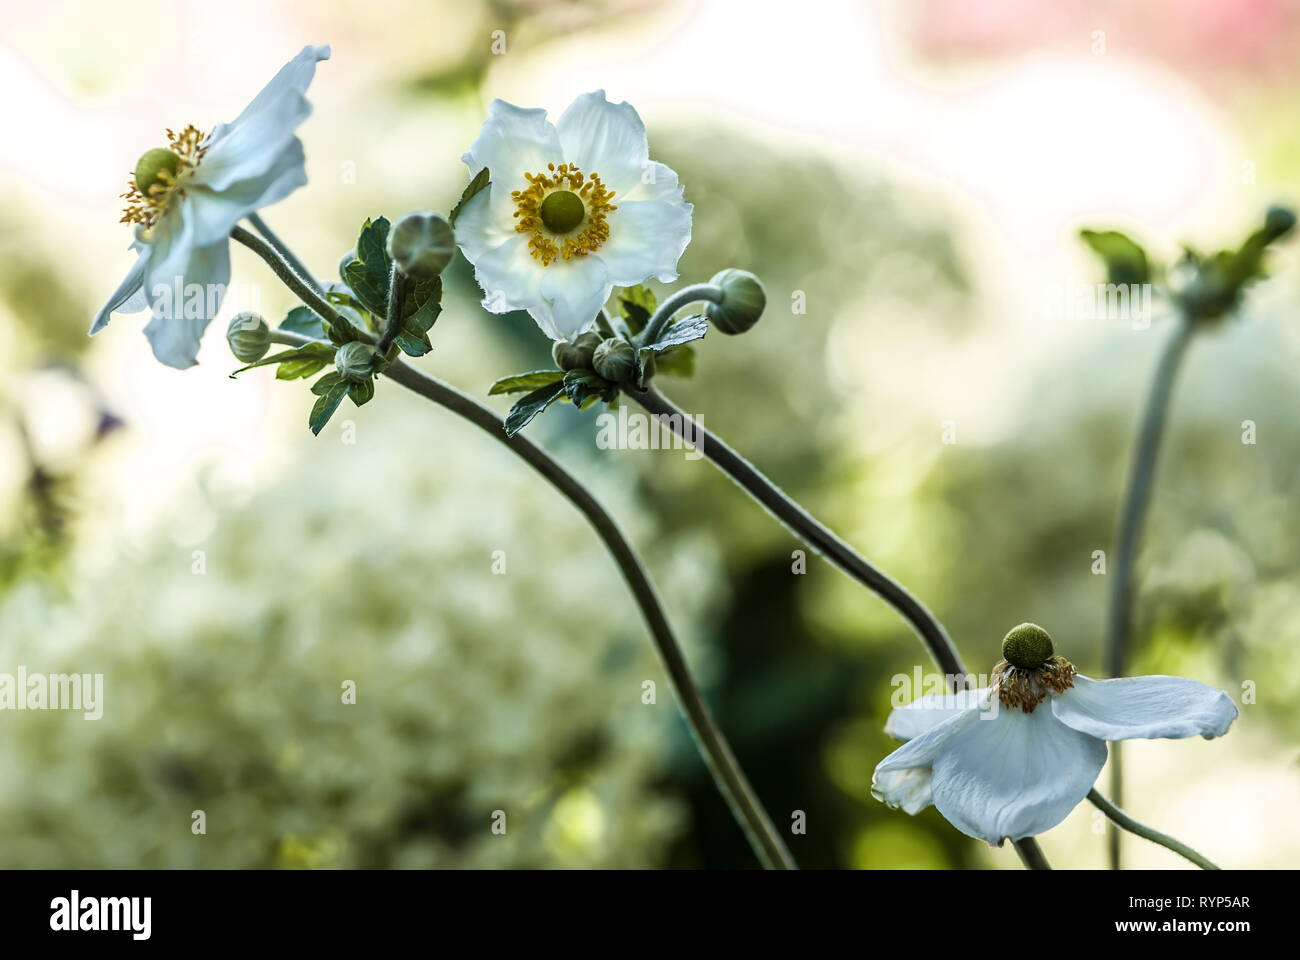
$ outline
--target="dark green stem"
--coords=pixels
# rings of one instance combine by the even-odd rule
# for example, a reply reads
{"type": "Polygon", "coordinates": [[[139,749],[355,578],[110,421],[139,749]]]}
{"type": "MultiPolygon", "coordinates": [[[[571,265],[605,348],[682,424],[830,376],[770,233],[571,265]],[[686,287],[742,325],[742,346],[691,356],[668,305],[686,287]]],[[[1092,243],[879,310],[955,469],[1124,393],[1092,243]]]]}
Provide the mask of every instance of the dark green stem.
{"type": "Polygon", "coordinates": [[[676,312],[692,302],[705,301],[716,303],[720,302],[722,297],[722,288],[709,283],[701,283],[685,287],[673,294],[659,306],[639,338],[640,345],[652,344],[656,342],[676,312]]]}
{"type": "Polygon", "coordinates": [[[257,213],[249,214],[247,219],[254,228],[292,268],[307,283],[319,294],[323,296],[324,288],[314,277],[308,269],[297,257],[289,247],[285,244],[280,239],[257,213]]]}
{"type": "Polygon", "coordinates": [[[242,227],[236,226],[231,233],[231,238],[252,250],[268,265],[280,280],[330,327],[335,327],[346,322],[317,289],[288,263],[271,244],[242,227]]]}
{"type": "MultiPolygon", "coordinates": [[[[1117,527],[1115,553],[1111,576],[1106,649],[1106,671],[1110,677],[1123,676],[1126,671],[1132,625],[1135,584],[1134,572],[1145,519],[1152,493],[1156,467],[1173,388],[1180,365],[1195,330],[1193,321],[1181,314],[1160,356],[1143,412],[1131,462],[1117,527]]],[[[1123,802],[1122,744],[1113,743],[1110,752],[1111,794],[1117,804],[1123,802]]],[[[1120,869],[1122,833],[1112,828],[1108,839],[1110,869],[1120,869]]]]}
{"type": "Polygon", "coordinates": [[[608,512],[572,474],[521,433],[507,438],[502,419],[477,401],[434,378],[420,372],[397,359],[385,371],[383,375],[447,409],[480,428],[532,466],[586,517],[608,548],[642,611],[656,648],[704,761],[762,863],[769,868],[794,869],[795,862],[754,792],[711,713],[676,640],[658,596],[636,552],[608,512]]]}
{"type": "Polygon", "coordinates": [[[1105,814],[1117,826],[1171,850],[1205,870],[1220,870],[1217,865],[1178,840],[1144,825],[1134,819],[1102,795],[1094,788],[1089,793],[1087,798],[1105,814]]]}
{"type": "MultiPolygon", "coordinates": [[[[625,385],[623,389],[636,402],[697,449],[750,494],[754,499],[816,551],[823,554],[847,574],[874,592],[898,612],[913,628],[954,689],[959,690],[966,686],[967,671],[954,644],[935,616],[902,585],[870,563],[826,526],[817,520],[742,456],[678,408],[651,385],[644,392],[625,385]]],[[[1029,869],[1049,869],[1046,860],[1034,838],[1014,842],[1023,862],[1029,869]]]]}
{"type": "Polygon", "coordinates": [[[406,280],[406,276],[394,262],[391,269],[385,329],[377,345],[380,356],[386,356],[388,351],[401,328],[401,316],[406,280]]]}
{"type": "MultiPolygon", "coordinates": [[[[797,869],[797,865],[753,789],[711,713],[672,630],[664,608],[637,553],[610,514],[585,486],[545,451],[520,433],[507,438],[503,420],[472,398],[396,359],[388,366],[383,375],[479,427],[534,468],[586,517],[613,557],[638,604],[695,742],[719,789],[763,867],[774,869],[797,869]]],[[[237,227],[232,236],[260,255],[292,291],[327,322],[346,322],[297,276],[270,246],[237,227]]],[[[278,330],[272,336],[278,342],[299,345],[311,342],[311,338],[278,330]]]]}

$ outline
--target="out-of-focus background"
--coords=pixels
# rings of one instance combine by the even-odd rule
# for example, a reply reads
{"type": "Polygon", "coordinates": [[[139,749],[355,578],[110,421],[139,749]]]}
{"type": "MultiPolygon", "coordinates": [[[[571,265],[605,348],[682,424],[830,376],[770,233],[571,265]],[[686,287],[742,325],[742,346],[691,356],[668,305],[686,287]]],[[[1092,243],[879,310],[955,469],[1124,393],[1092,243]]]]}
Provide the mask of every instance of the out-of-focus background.
{"type": "MultiPolygon", "coordinates": [[[[695,379],[662,386],[938,612],[974,671],[987,672],[1010,625],[1039,621],[1083,672],[1100,676],[1107,578],[1094,573],[1093,551],[1109,549],[1135,415],[1170,320],[1156,313],[1148,330],[1062,308],[1061,290],[1103,279],[1077,238],[1080,227],[1125,228],[1159,257],[1238,243],[1271,203],[1300,197],[1300,8],[1289,0],[703,3],[653,1],[6,3],[0,21],[0,84],[7,92],[0,172],[0,671],[104,673],[104,715],[0,711],[0,846],[4,866],[751,866],[754,861],[692,748],[634,606],[597,539],[568,505],[489,438],[392,385],[312,438],[307,390],[259,370],[235,380],[218,319],[191,371],[160,367],[131,317],[88,340],[88,322],[132,262],[118,197],[137,158],[171,127],[227,122],[304,43],[332,43],[309,94],[316,111],[302,128],[311,183],[264,216],[320,275],[330,276],[366,216],[451,207],[467,177],[460,160],[494,96],[559,113],[577,93],[601,87],[636,106],[648,125],[652,155],[678,171],[696,216],[683,282],[735,265],[759,273],[770,292],[767,316],[743,338],[708,337],[697,349],[695,379]],[[658,703],[642,704],[642,681],[658,682],[658,703]],[[506,836],[490,832],[493,810],[507,812],[506,836]]],[[[1184,674],[1228,690],[1242,714],[1227,738],[1129,744],[1127,808],[1227,866],[1296,864],[1300,703],[1299,254],[1283,246],[1235,319],[1195,342],[1177,392],[1142,561],[1135,672],[1184,674]]],[[[815,557],[793,574],[794,540],[707,463],[675,452],[597,450],[594,417],[563,406],[528,427],[608,501],[646,556],[722,725],[778,824],[803,810],[808,830],[789,842],[805,867],[1016,867],[1015,853],[963,838],[931,809],[913,819],[870,798],[871,769],[893,746],[881,731],[897,676],[931,665],[891,610],[815,557]]],[[[525,315],[487,316],[465,263],[456,263],[425,368],[481,397],[496,377],[545,364],[549,345],[525,315]]],[[[1086,803],[1041,841],[1056,866],[1102,866],[1101,821],[1086,803]]],[[[249,254],[236,250],[234,284],[276,323],[293,302],[249,254]]],[[[1130,866],[1186,866],[1167,850],[1127,840],[1130,866]]]]}

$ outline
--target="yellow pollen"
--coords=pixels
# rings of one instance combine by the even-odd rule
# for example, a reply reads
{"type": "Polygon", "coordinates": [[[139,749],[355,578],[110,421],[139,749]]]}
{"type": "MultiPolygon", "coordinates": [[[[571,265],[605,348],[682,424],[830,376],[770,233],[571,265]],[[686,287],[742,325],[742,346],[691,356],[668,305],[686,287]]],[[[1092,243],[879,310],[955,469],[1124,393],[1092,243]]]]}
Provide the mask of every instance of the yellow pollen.
{"type": "Polygon", "coordinates": [[[168,148],[181,159],[175,175],[165,169],[158,171],[157,178],[145,194],[136,185],[134,171],[129,179],[129,189],[121,195],[127,202],[120,222],[137,224],[147,230],[153,226],[166,211],[173,198],[185,197],[184,182],[201,161],[208,147],[206,135],[192,124],[178,132],[167,129],[168,148]]]}
{"type": "Polygon", "coordinates": [[[510,194],[515,203],[516,232],[530,235],[529,244],[530,254],[546,267],[557,259],[568,260],[595,252],[609,237],[608,214],[618,208],[610,202],[615,193],[607,188],[597,173],[585,174],[575,165],[547,163],[547,172],[522,174],[529,186],[510,194]],[[568,191],[583,201],[584,217],[574,229],[563,234],[556,234],[547,228],[541,217],[541,205],[551,193],[568,191]]]}
{"type": "Polygon", "coordinates": [[[1012,708],[1019,708],[1025,713],[1031,713],[1051,692],[1060,693],[1073,687],[1077,670],[1068,660],[1060,656],[1053,656],[1038,667],[1028,669],[1015,666],[1005,660],[1000,660],[993,669],[991,687],[1003,704],[1012,708]]]}

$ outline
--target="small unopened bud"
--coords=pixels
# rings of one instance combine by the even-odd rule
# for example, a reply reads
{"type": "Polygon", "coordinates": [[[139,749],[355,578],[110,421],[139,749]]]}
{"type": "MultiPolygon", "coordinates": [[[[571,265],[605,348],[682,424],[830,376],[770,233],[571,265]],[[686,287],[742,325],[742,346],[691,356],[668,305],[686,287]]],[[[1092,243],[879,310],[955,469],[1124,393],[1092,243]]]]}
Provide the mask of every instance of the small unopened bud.
{"type": "Polygon", "coordinates": [[[1267,210],[1264,228],[1267,241],[1271,242],[1281,238],[1292,230],[1296,223],[1296,216],[1294,212],[1286,208],[1274,205],[1267,210]]]}
{"type": "Polygon", "coordinates": [[[596,348],[593,355],[593,366],[596,373],[606,380],[619,384],[631,377],[635,367],[635,352],[633,346],[623,339],[610,338],[602,341],[596,348]]]}
{"type": "Polygon", "coordinates": [[[387,252],[403,273],[415,279],[431,279],[441,274],[451,261],[456,249],[453,229],[446,219],[435,213],[416,213],[403,215],[390,229],[387,239],[387,252]]]}
{"type": "Polygon", "coordinates": [[[359,341],[351,341],[341,346],[338,350],[335,358],[337,370],[344,378],[353,383],[364,383],[374,374],[379,357],[378,351],[370,345],[359,341]]]}
{"type": "Polygon", "coordinates": [[[266,355],[270,346],[270,329],[260,314],[244,311],[233,318],[227,330],[227,342],[234,356],[243,363],[254,363],[266,355]]]}
{"type": "Polygon", "coordinates": [[[593,369],[593,360],[594,352],[601,342],[601,338],[598,334],[589,331],[578,335],[573,341],[556,341],[553,345],[552,352],[553,358],[558,367],[563,370],[580,369],[593,369]]]}
{"type": "Polygon", "coordinates": [[[1025,623],[1017,626],[1007,633],[1002,645],[1002,656],[1007,662],[1016,667],[1024,669],[1037,669],[1054,655],[1054,648],[1050,635],[1040,626],[1030,623],[1025,623]]]}
{"type": "Polygon", "coordinates": [[[739,269],[729,268],[721,271],[712,278],[711,283],[723,289],[721,302],[707,304],[705,314],[712,325],[722,333],[732,335],[743,333],[752,327],[761,316],[766,304],[766,296],[762,284],[754,274],[739,269]]]}

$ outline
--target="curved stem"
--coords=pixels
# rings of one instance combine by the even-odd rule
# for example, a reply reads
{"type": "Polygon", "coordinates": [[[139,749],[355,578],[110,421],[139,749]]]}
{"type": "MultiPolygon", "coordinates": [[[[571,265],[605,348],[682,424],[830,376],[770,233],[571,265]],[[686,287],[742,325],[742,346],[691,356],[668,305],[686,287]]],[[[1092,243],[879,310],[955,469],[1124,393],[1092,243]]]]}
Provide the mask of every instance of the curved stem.
{"type": "Polygon", "coordinates": [[[640,345],[652,344],[657,341],[675,313],[690,303],[702,300],[717,303],[721,301],[722,291],[720,287],[709,283],[701,283],[685,287],[673,294],[659,306],[647,324],[638,341],[640,345]]]}
{"type": "Polygon", "coordinates": [[[270,244],[242,227],[236,226],[231,233],[231,238],[252,250],[269,266],[276,275],[300,300],[318,314],[327,325],[335,327],[346,322],[321,293],[298,273],[270,244]]]}
{"type": "MultiPolygon", "coordinates": [[[[1106,668],[1109,676],[1118,677],[1125,673],[1133,617],[1134,571],[1144,523],[1152,492],[1157,461],[1175,379],[1195,329],[1191,320],[1184,314],[1164,346],[1145,405],[1134,449],[1118,523],[1108,613],[1106,668]]],[[[1111,793],[1117,804],[1123,801],[1122,745],[1117,742],[1110,748],[1111,793]]],[[[1108,838],[1110,869],[1119,869],[1121,856],[1121,833],[1113,828],[1108,838]]]]}
{"type": "MultiPolygon", "coordinates": [[[[967,671],[951,639],[933,614],[902,585],[871,564],[831,530],[819,521],[734,450],[678,408],[651,385],[642,391],[625,386],[624,390],[631,398],[711,460],[741,486],[761,505],[818,552],[825,554],[839,568],[882,598],[912,626],[954,689],[959,690],[966,686],[967,671]]],[[[1035,839],[1016,841],[1016,848],[1027,868],[1048,869],[1047,863],[1035,839]]],[[[674,302],[675,297],[666,302],[665,307],[674,302]]]]}
{"type": "Polygon", "coordinates": [[[1094,788],[1089,793],[1087,798],[1107,816],[1116,825],[1148,840],[1171,850],[1205,870],[1220,870],[1217,865],[1178,840],[1144,825],[1134,819],[1102,795],[1094,788]]]}
{"type": "Polygon", "coordinates": [[[541,448],[521,434],[507,438],[502,419],[470,397],[396,359],[388,366],[383,375],[474,424],[528,463],[586,516],[609,550],[642,611],[658,653],[704,760],[763,864],[770,868],[795,868],[793,859],[760,803],[711,714],[671,629],[661,602],[639,558],[619,527],[598,500],[570,473],[541,448]]]}
{"type": "MultiPolygon", "coordinates": [[[[390,363],[383,375],[479,427],[534,468],[586,517],[611,553],[640,608],[694,740],[719,789],[764,868],[797,869],[797,865],[755,793],[711,713],[672,630],[660,600],[637,553],[603,505],[577,479],[545,451],[520,433],[507,438],[503,421],[488,408],[446,384],[407,365],[399,358],[390,363]]],[[[258,253],[304,302],[328,321],[346,322],[287,268],[273,249],[238,227],[232,236],[258,253]],[[318,304],[328,308],[328,315],[320,311],[318,304]]],[[[303,335],[277,330],[271,336],[278,342],[301,346],[313,340],[303,335]]]]}
{"type": "Polygon", "coordinates": [[[258,213],[253,213],[246,217],[253,227],[292,268],[319,295],[324,295],[324,288],[314,277],[308,269],[293,252],[271,229],[265,222],[258,213]]]}

